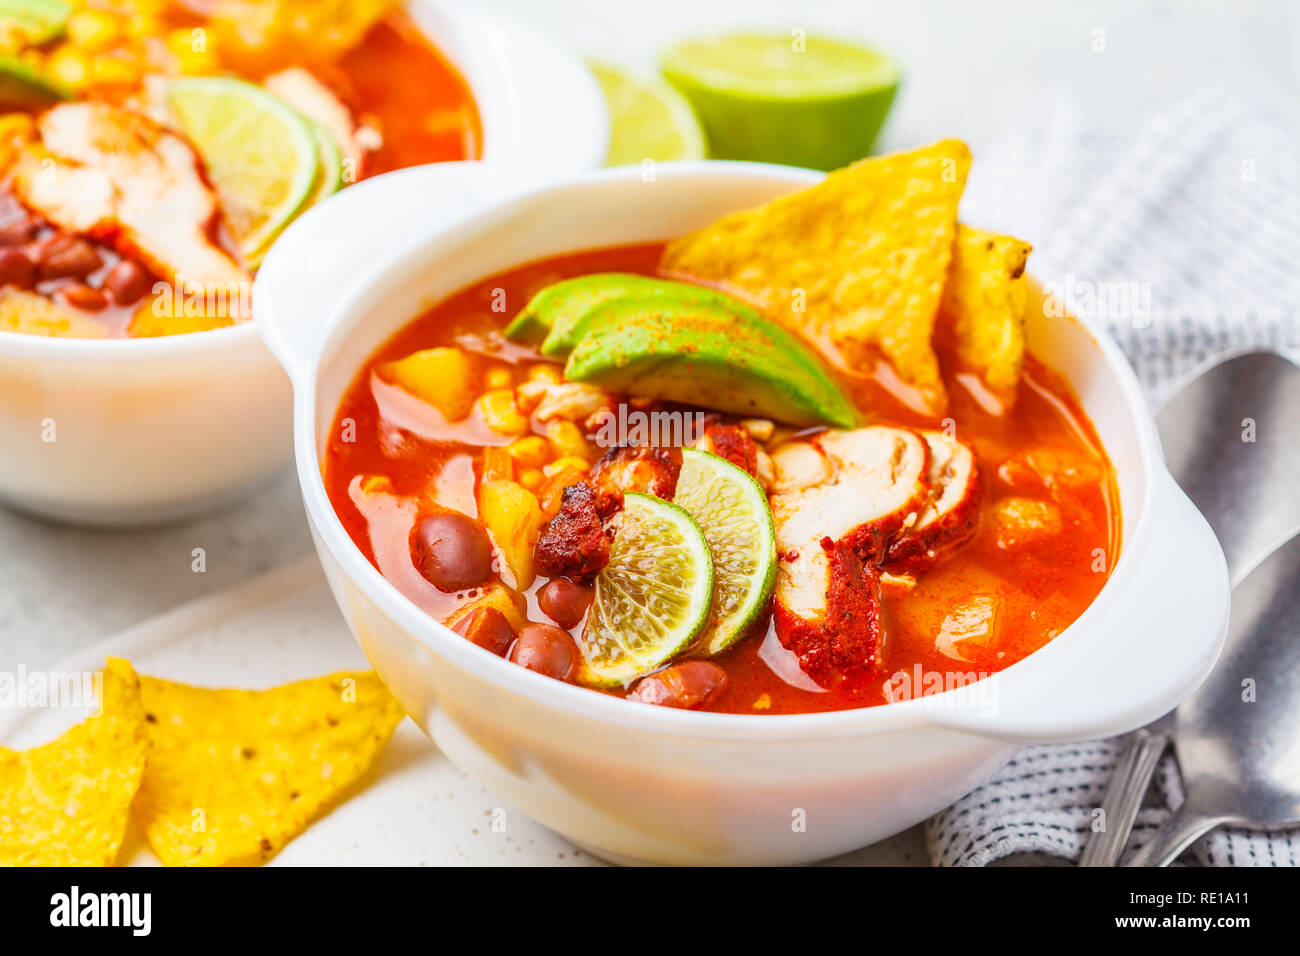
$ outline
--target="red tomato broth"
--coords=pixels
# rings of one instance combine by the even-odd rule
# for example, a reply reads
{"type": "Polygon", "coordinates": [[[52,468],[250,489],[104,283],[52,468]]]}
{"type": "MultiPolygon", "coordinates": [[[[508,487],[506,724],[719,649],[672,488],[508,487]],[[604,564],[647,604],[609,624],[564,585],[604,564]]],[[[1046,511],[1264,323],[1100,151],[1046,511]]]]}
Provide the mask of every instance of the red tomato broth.
{"type": "MultiPolygon", "coordinates": [[[[780,649],[769,622],[713,660],[728,672],[728,688],[708,709],[730,713],[779,714],[827,711],[877,705],[899,697],[906,696],[917,675],[959,683],[999,671],[1041,647],[1078,617],[1100,591],[1118,554],[1119,517],[1113,471],[1091,425],[1064,379],[1029,355],[1017,405],[1009,415],[993,416],[947,374],[951,402],[942,422],[914,412],[874,376],[856,376],[843,382],[869,423],[932,428],[955,427],[955,436],[974,446],[986,494],[979,525],[971,540],[919,577],[915,589],[903,595],[886,589],[882,600],[886,639],[876,669],[821,694],[793,686],[777,675],[761,655],[765,641],[780,649]],[[1040,444],[1073,451],[1099,464],[1103,477],[1078,496],[1074,522],[1048,542],[1011,550],[999,547],[997,529],[987,515],[991,505],[1016,492],[998,475],[998,466],[1009,457],[1040,444]],[[942,653],[935,642],[945,617],[956,605],[980,594],[997,600],[994,635],[985,648],[962,647],[963,661],[942,653]]],[[[430,408],[415,431],[397,426],[384,414],[400,390],[379,380],[374,367],[426,348],[455,345],[515,369],[545,361],[536,351],[504,340],[500,331],[536,291],[564,278],[611,270],[654,275],[663,244],[652,243],[579,252],[529,263],[484,279],[450,296],[402,328],[369,357],[342,398],[321,466],[327,493],[348,534],[379,571],[419,606],[440,620],[475,594],[445,594],[426,581],[412,563],[407,542],[422,496],[475,517],[473,460],[482,447],[511,441],[466,421],[449,426],[430,408]],[[356,501],[353,492],[362,476],[388,478],[396,497],[356,501]],[[355,441],[342,441],[344,423],[350,420],[355,441]]],[[[541,575],[526,592],[529,621],[551,623],[538,608],[536,594],[549,580],[541,575]]]]}

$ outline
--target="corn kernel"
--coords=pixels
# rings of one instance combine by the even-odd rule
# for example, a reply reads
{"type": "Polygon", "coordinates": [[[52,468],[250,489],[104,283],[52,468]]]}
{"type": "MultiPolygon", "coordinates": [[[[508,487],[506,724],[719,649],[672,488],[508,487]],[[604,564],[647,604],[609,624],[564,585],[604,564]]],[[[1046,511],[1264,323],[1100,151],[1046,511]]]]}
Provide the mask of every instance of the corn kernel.
{"type": "Polygon", "coordinates": [[[587,461],[590,456],[590,448],[584,435],[574,422],[563,420],[556,420],[549,423],[546,430],[548,438],[556,450],[557,455],[579,458],[587,461]]]}
{"type": "Polygon", "coordinates": [[[136,65],[121,59],[103,56],[98,56],[91,62],[91,75],[95,83],[114,84],[123,84],[137,82],[141,76],[136,65]]]}
{"type": "Polygon", "coordinates": [[[57,81],[66,86],[75,88],[84,85],[87,80],[89,73],[86,57],[80,52],[68,46],[64,46],[51,55],[47,65],[50,75],[57,81]]]}
{"type": "Polygon", "coordinates": [[[215,71],[218,67],[218,60],[213,54],[206,52],[185,51],[178,55],[178,67],[181,73],[188,76],[207,74],[215,71]]]}
{"type": "Polygon", "coordinates": [[[67,20],[66,31],[68,40],[77,47],[90,50],[103,49],[111,45],[122,36],[122,24],[118,17],[104,11],[86,10],[74,14],[67,20]]]}
{"type": "Polygon", "coordinates": [[[125,24],[125,31],[128,36],[141,39],[158,36],[161,31],[159,22],[155,17],[142,12],[138,12],[127,17],[125,24]]]}
{"type": "Polygon", "coordinates": [[[485,378],[485,382],[488,388],[495,389],[510,388],[513,384],[513,376],[511,370],[506,367],[498,366],[489,370],[485,378]]]}
{"type": "Polygon", "coordinates": [[[547,363],[532,365],[525,376],[528,381],[542,381],[558,385],[562,380],[562,376],[558,366],[547,363]]]}
{"type": "Polygon", "coordinates": [[[541,485],[544,479],[544,474],[539,468],[524,468],[518,475],[518,483],[530,491],[536,491],[541,485]]]}
{"type": "Polygon", "coordinates": [[[550,448],[546,440],[539,436],[532,435],[515,440],[509,447],[510,454],[519,464],[526,467],[539,468],[551,459],[550,448]]]}
{"type": "Polygon", "coordinates": [[[523,435],[529,429],[529,420],[520,413],[515,403],[513,391],[507,389],[493,389],[480,396],[477,402],[487,427],[498,434],[510,436],[523,435]]]}
{"type": "Polygon", "coordinates": [[[590,467],[585,459],[574,457],[561,457],[545,466],[543,470],[547,478],[566,470],[584,472],[590,467]]]}

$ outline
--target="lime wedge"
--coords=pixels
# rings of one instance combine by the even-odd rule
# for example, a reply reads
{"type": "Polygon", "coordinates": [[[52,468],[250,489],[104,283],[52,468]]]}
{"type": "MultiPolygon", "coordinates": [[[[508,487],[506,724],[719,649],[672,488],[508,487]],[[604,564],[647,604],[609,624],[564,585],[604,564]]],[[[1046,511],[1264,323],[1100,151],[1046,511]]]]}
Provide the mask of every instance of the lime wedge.
{"type": "Polygon", "coordinates": [[[590,686],[619,687],[658,667],[692,642],[708,621],[713,584],[713,565],[708,545],[696,521],[682,508],[648,494],[626,493],[619,527],[611,545],[610,561],[596,578],[595,600],[579,642],[585,660],[579,681],[590,686]]]}
{"type": "Polygon", "coordinates": [[[704,158],[705,145],[698,121],[689,104],[673,89],[662,84],[643,82],[607,65],[592,63],[590,67],[605,95],[611,119],[611,136],[605,166],[639,164],[646,160],[667,161],[704,158]]]}
{"type": "Polygon", "coordinates": [[[230,231],[243,257],[256,261],[314,195],[319,166],[317,140],[310,123],[275,97],[254,84],[231,78],[204,77],[173,80],[167,89],[167,101],[175,121],[203,158],[209,177],[217,191],[230,231]]]}
{"type": "Polygon", "coordinates": [[[683,41],[666,51],[660,61],[665,78],[692,104],[703,125],[714,157],[762,161],[824,169],[838,168],[868,154],[889,110],[899,83],[899,69],[889,57],[871,49],[821,37],[747,33],[683,41]]]}
{"type": "Polygon", "coordinates": [[[344,186],[344,174],[342,153],[333,135],[322,125],[309,121],[316,142],[319,158],[318,173],[312,194],[303,208],[308,208],[339,191],[344,186]]]}
{"type": "Polygon", "coordinates": [[[699,647],[710,656],[722,652],[744,634],[765,609],[776,579],[776,548],[773,520],[765,493],[752,475],[718,456],[702,450],[686,449],[673,501],[694,517],[708,542],[714,566],[714,588],[710,620],[695,639],[699,647]]]}

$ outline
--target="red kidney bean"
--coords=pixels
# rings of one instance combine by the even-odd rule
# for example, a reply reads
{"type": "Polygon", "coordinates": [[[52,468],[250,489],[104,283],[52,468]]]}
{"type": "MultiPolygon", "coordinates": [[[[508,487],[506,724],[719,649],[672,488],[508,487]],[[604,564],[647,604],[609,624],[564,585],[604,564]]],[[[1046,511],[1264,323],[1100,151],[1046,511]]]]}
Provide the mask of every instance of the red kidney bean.
{"type": "Polygon", "coordinates": [[[13,248],[0,248],[0,285],[12,285],[22,288],[30,288],[35,280],[35,265],[21,250],[13,248]]]}
{"type": "Polygon", "coordinates": [[[491,607],[481,607],[474,610],[458,621],[453,630],[465,637],[471,642],[499,656],[504,656],[515,636],[514,631],[504,614],[498,609],[491,607]]]}
{"type": "Polygon", "coordinates": [[[582,622],[594,598],[593,588],[576,584],[564,578],[556,578],[543,587],[538,594],[539,609],[566,630],[575,627],[582,622]]]}
{"type": "Polygon", "coordinates": [[[86,311],[99,311],[105,308],[109,302],[102,291],[80,283],[73,283],[58,289],[58,294],[71,306],[86,311]]]}
{"type": "Polygon", "coordinates": [[[477,521],[457,512],[446,512],[421,519],[412,530],[409,542],[413,562],[427,580],[441,591],[450,592],[476,587],[487,581],[491,575],[492,547],[485,530],[477,521]]]}
{"type": "Polygon", "coordinates": [[[0,246],[14,246],[21,245],[31,240],[39,229],[38,223],[30,218],[22,217],[6,223],[0,227],[0,246]]]}
{"type": "Polygon", "coordinates": [[[672,665],[660,671],[642,678],[632,689],[629,698],[645,703],[684,709],[701,709],[714,702],[726,690],[728,679],[725,671],[717,665],[706,661],[691,660],[672,665]]]}
{"type": "Polygon", "coordinates": [[[138,264],[130,260],[123,260],[110,270],[103,283],[103,287],[110,295],[115,303],[122,306],[130,305],[142,298],[151,285],[151,274],[138,264]]]}
{"type": "Polygon", "coordinates": [[[520,633],[509,655],[509,660],[518,665],[561,681],[571,682],[577,672],[580,653],[572,637],[565,631],[550,625],[537,623],[526,626],[520,633]]]}
{"type": "Polygon", "coordinates": [[[41,243],[38,250],[38,271],[42,279],[71,277],[83,278],[101,267],[103,263],[101,256],[88,242],[71,235],[59,233],[41,243]]]}

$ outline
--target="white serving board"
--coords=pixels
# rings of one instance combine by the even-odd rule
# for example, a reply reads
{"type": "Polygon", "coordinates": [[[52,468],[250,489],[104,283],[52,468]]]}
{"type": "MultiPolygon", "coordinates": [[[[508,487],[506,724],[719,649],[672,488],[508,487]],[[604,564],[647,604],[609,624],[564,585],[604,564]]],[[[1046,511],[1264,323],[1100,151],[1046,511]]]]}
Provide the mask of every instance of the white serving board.
{"type": "MultiPolygon", "coordinates": [[[[269,865],[405,865],[600,865],[599,861],[507,805],[451,764],[408,718],[399,726],[367,786],[322,817],[275,856],[269,865]],[[505,832],[491,827],[493,810],[505,809],[505,832]]],[[[101,669],[106,656],[125,657],[142,673],[202,686],[259,689],[345,669],[363,669],[369,666],[338,611],[314,556],[294,563],[207,598],[187,604],[83,650],[50,668],[61,673],[101,669]]],[[[45,743],[85,716],[70,710],[35,709],[0,712],[0,746],[23,748],[45,743]]],[[[918,828],[887,841],[829,862],[834,865],[925,865],[926,859],[918,828]]],[[[132,834],[121,858],[133,865],[158,864],[139,836],[132,834]]]]}

